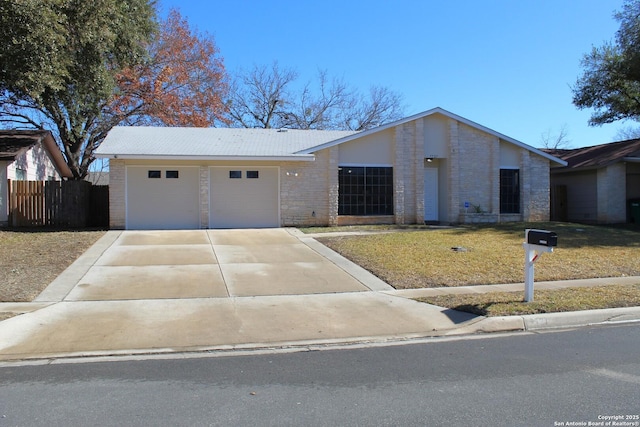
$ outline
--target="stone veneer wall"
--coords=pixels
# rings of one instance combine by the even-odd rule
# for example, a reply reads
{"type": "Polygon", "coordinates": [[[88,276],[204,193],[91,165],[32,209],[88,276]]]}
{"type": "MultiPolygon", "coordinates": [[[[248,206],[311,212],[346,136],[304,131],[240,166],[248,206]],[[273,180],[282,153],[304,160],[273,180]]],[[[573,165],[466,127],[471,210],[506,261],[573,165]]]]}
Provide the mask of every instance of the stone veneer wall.
{"type": "Polygon", "coordinates": [[[329,148],[316,153],[316,160],[312,162],[285,162],[280,165],[280,209],[281,225],[286,226],[297,226],[328,225],[336,222],[338,197],[337,190],[338,181],[337,160],[337,148],[329,148]],[[330,213],[335,209],[335,214],[330,213]]]}
{"type": "Polygon", "coordinates": [[[125,199],[126,199],[125,184],[125,163],[121,160],[111,159],[109,162],[109,207],[110,229],[124,229],[126,224],[125,199]]]}
{"type": "MultiPolygon", "coordinates": [[[[494,193],[500,190],[493,184],[499,181],[499,167],[496,168],[496,158],[499,158],[499,138],[480,131],[464,124],[458,124],[458,144],[457,161],[459,177],[458,199],[457,204],[453,206],[452,213],[460,215],[473,210],[473,206],[478,206],[483,213],[499,213],[499,195],[494,193]],[[464,205],[466,201],[471,205],[467,210],[464,205]]],[[[455,152],[450,154],[454,156],[455,152]]]]}
{"type": "Polygon", "coordinates": [[[205,229],[209,228],[210,204],[209,196],[210,194],[210,176],[209,167],[201,165],[199,168],[199,189],[200,197],[199,195],[200,227],[201,229],[205,229]]]}
{"type": "Polygon", "coordinates": [[[424,195],[425,190],[424,185],[424,167],[425,147],[423,142],[425,137],[424,130],[424,120],[414,120],[415,128],[415,136],[416,142],[413,146],[413,163],[412,168],[414,172],[413,176],[415,197],[414,198],[414,217],[412,222],[421,223],[424,221],[425,212],[424,205],[425,200],[424,195]]]}
{"type": "Polygon", "coordinates": [[[521,173],[521,179],[522,185],[526,190],[521,189],[521,194],[523,194],[523,210],[522,221],[548,221],[550,217],[550,175],[549,171],[550,165],[550,161],[540,156],[523,151],[526,155],[523,154],[523,164],[526,159],[526,163],[522,167],[528,172],[524,177],[521,173]]]}

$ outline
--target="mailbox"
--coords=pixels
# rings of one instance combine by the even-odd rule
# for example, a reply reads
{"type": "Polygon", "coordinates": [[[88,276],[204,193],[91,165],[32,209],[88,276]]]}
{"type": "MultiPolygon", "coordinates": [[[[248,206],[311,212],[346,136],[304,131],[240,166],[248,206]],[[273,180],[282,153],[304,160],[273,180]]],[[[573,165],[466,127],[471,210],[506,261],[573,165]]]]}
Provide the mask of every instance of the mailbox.
{"type": "Polygon", "coordinates": [[[532,229],[526,229],[526,243],[531,244],[550,247],[554,247],[557,246],[557,233],[544,230],[532,229]]]}

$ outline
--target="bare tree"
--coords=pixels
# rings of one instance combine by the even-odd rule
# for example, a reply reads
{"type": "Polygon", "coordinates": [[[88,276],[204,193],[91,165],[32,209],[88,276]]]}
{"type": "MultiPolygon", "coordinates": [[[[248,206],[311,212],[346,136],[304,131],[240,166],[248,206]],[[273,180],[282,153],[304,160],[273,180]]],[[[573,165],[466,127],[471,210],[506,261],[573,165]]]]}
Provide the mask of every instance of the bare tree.
{"type": "Polygon", "coordinates": [[[284,127],[285,121],[290,104],[291,95],[288,91],[291,83],[297,79],[298,75],[296,71],[291,69],[280,69],[276,61],[270,67],[264,66],[254,66],[249,72],[242,72],[231,82],[230,95],[226,103],[232,123],[239,127],[251,128],[258,127],[263,128],[284,127]]]}
{"type": "Polygon", "coordinates": [[[626,126],[627,127],[620,128],[615,135],[614,138],[615,141],[620,141],[640,138],[640,127],[626,126]]]}
{"type": "Polygon", "coordinates": [[[284,118],[285,126],[298,129],[331,129],[336,127],[335,124],[337,117],[337,113],[345,108],[350,102],[352,95],[347,86],[342,80],[336,78],[330,79],[326,71],[319,71],[317,83],[318,87],[314,90],[312,83],[308,82],[300,93],[295,96],[291,102],[290,109],[284,118]]]}
{"type": "Polygon", "coordinates": [[[556,149],[564,149],[568,148],[571,142],[568,138],[568,132],[566,123],[560,126],[558,134],[553,134],[551,128],[541,134],[540,143],[543,148],[555,150],[556,149]]]}
{"type": "Polygon", "coordinates": [[[342,113],[341,121],[345,129],[360,131],[376,127],[389,122],[400,119],[404,116],[404,108],[402,105],[402,96],[385,87],[377,86],[372,86],[369,91],[369,96],[357,95],[353,98],[352,103],[349,107],[344,109],[342,113]]]}
{"type": "Polygon", "coordinates": [[[282,127],[301,129],[365,130],[403,117],[403,109],[401,96],[384,87],[373,86],[366,96],[351,88],[341,79],[330,77],[326,71],[319,71],[316,80],[308,82],[297,92],[293,87],[298,76],[296,71],[289,69],[281,69],[276,62],[269,67],[256,66],[248,72],[239,74],[232,85],[230,98],[227,103],[232,124],[241,127],[259,127],[263,128],[282,127]]]}

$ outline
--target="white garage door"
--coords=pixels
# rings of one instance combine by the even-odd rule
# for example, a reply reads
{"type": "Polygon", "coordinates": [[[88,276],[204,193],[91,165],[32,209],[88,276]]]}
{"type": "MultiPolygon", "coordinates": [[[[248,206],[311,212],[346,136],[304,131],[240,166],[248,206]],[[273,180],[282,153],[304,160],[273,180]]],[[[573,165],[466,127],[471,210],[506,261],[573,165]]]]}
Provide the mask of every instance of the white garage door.
{"type": "Polygon", "coordinates": [[[210,167],[210,228],[252,228],[279,227],[279,169],[275,167],[210,167]]]}
{"type": "Polygon", "coordinates": [[[199,167],[147,167],[129,166],[126,171],[126,189],[127,193],[126,220],[126,229],[190,229],[199,228],[199,167]]]}

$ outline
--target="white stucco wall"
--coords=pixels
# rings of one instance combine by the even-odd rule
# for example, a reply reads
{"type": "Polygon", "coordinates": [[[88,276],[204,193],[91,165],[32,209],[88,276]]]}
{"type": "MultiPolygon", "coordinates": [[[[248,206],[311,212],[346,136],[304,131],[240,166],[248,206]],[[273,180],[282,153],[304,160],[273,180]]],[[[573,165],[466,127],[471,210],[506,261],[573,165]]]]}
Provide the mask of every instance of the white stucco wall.
{"type": "Polygon", "coordinates": [[[393,134],[391,130],[380,132],[352,141],[347,142],[342,144],[337,147],[339,153],[338,157],[340,165],[392,165],[394,156],[393,145],[393,134]]]}
{"type": "Polygon", "coordinates": [[[423,119],[424,127],[424,157],[439,158],[446,158],[448,155],[448,151],[449,131],[448,120],[446,117],[439,115],[433,115],[423,119]]]}
{"type": "Polygon", "coordinates": [[[26,180],[60,180],[60,177],[49,157],[46,151],[41,144],[37,144],[32,148],[16,158],[13,162],[8,165],[7,170],[7,179],[16,180],[16,169],[21,169],[26,171],[26,180]]]}

